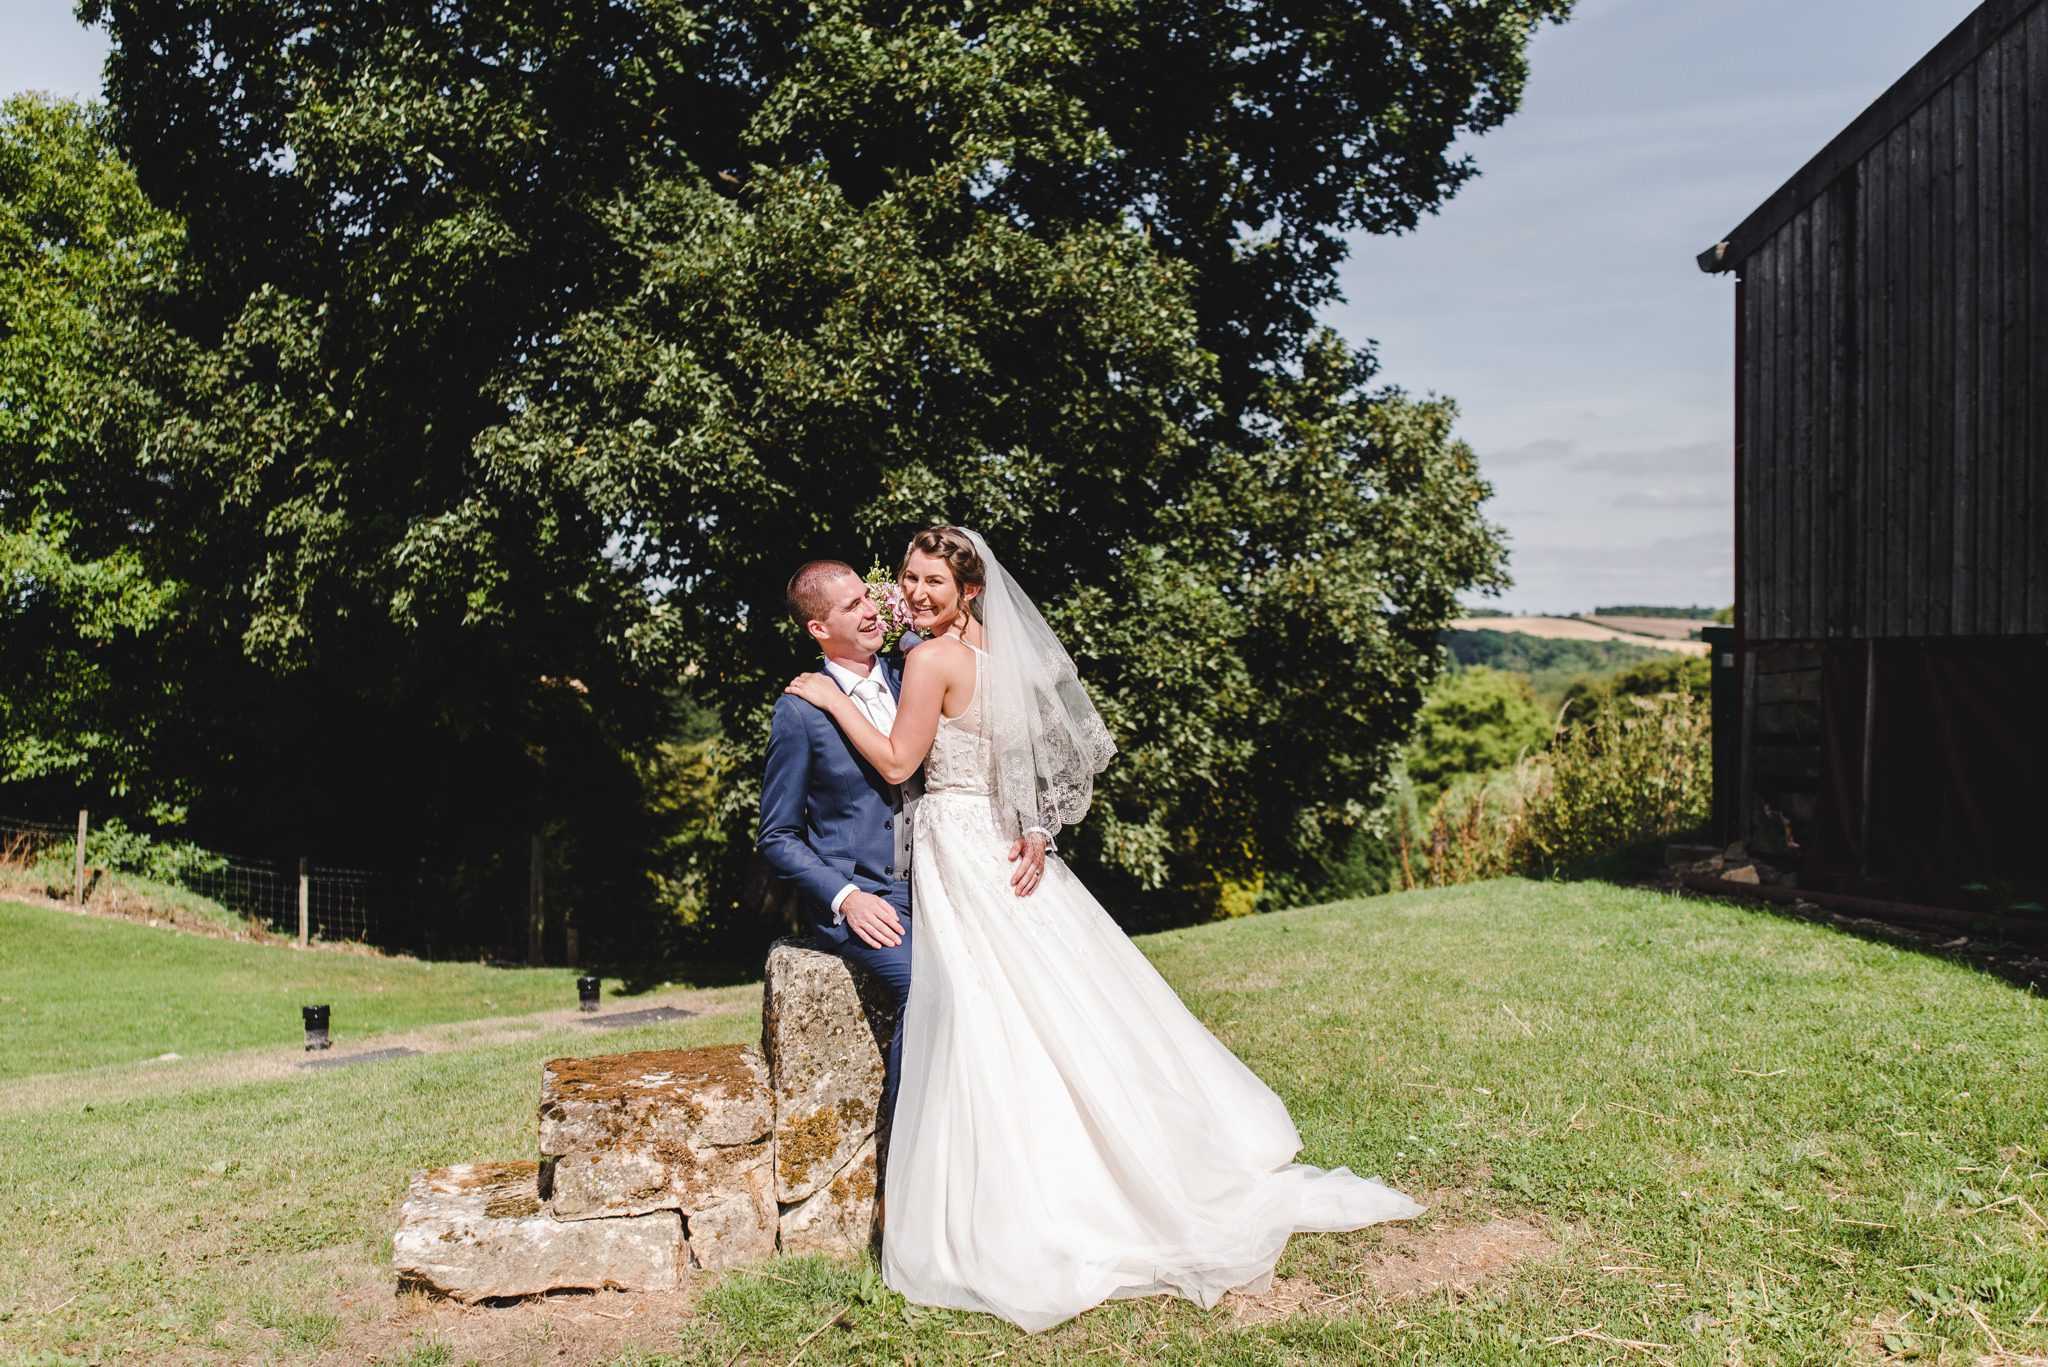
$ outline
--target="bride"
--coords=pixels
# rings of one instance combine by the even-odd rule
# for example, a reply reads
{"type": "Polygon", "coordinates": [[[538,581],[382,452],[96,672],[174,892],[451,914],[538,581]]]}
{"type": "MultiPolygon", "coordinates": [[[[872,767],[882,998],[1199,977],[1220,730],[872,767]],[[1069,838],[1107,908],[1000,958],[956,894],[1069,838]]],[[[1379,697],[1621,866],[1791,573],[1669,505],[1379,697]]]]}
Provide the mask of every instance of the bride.
{"type": "Polygon", "coordinates": [[[1281,1101],[1197,1020],[1060,859],[1047,858],[1041,882],[1011,879],[1010,854],[1019,836],[1051,836],[1086,813],[1094,779],[1115,750],[1067,655],[1030,601],[973,532],[941,525],[915,536],[900,577],[924,643],[906,657],[896,721],[885,736],[826,674],[803,674],[788,689],[826,712],[889,783],[926,769],[911,863],[915,934],[901,1078],[886,1169],[888,1209],[881,1263],[886,1282],[914,1302],[995,1313],[1031,1332],[1052,1326],[1108,1298],[1173,1293],[1211,1306],[1227,1290],[1262,1289],[1292,1232],[1348,1229],[1419,1214],[1423,1207],[1377,1181],[1292,1163],[1301,1140],[1281,1101]]]}

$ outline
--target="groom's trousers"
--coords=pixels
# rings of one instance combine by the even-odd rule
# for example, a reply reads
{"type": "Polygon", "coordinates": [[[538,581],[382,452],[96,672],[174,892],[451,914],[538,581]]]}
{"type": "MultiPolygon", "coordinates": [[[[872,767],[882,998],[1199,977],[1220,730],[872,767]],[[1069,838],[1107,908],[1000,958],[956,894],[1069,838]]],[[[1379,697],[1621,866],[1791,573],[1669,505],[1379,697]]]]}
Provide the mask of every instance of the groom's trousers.
{"type": "Polygon", "coordinates": [[[897,946],[877,948],[869,945],[848,929],[836,952],[856,968],[866,972],[886,988],[893,1002],[896,1024],[884,1050],[885,1076],[879,1123],[885,1124],[893,1115],[900,1076],[903,1034],[911,981],[912,922],[909,880],[897,880],[883,897],[897,913],[905,933],[897,946]]]}

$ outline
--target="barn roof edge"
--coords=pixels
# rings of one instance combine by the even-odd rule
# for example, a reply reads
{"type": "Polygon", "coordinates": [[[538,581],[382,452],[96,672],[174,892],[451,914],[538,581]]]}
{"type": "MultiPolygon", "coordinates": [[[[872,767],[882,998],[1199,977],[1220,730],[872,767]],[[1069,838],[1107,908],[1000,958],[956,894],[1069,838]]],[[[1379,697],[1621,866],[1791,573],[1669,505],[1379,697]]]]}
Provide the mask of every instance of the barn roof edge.
{"type": "Polygon", "coordinates": [[[2043,0],[1985,0],[1723,239],[1697,256],[1699,269],[1710,274],[1735,270],[1787,222],[1956,75],[2043,0]]]}

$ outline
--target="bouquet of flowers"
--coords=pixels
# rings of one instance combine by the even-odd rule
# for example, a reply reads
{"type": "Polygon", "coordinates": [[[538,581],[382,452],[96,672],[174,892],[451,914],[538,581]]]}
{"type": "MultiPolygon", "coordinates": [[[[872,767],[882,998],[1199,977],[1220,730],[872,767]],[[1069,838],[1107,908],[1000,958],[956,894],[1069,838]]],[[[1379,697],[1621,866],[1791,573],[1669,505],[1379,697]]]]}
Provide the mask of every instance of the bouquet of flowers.
{"type": "Polygon", "coordinates": [[[883,649],[885,653],[895,650],[903,633],[911,627],[912,613],[896,576],[878,563],[868,573],[865,580],[870,597],[874,601],[885,631],[883,649]]]}

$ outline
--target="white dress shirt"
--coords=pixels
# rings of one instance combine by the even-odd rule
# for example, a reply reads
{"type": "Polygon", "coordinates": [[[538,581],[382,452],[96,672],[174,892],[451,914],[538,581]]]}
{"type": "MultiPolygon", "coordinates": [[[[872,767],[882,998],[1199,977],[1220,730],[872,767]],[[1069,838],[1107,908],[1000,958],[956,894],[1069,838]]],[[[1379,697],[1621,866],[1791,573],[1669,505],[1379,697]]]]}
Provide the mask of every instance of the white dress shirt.
{"type": "MultiPolygon", "coordinates": [[[[862,675],[836,661],[826,659],[825,670],[853,699],[856,705],[875,727],[886,735],[891,732],[896,713],[895,700],[888,687],[879,659],[872,663],[868,674],[862,675]]],[[[830,904],[835,926],[843,919],[842,904],[848,896],[859,889],[850,881],[835,894],[830,904]]]]}

